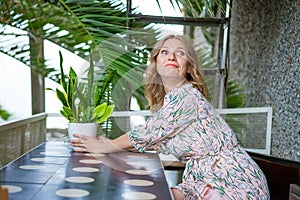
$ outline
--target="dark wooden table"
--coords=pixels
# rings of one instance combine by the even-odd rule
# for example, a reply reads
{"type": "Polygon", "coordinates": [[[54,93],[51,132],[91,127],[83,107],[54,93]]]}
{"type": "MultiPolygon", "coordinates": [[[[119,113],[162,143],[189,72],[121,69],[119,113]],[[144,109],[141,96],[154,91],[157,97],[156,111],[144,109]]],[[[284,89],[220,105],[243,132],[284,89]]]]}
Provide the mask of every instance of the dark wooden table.
{"type": "Polygon", "coordinates": [[[53,199],[57,200],[64,199],[100,200],[143,199],[155,199],[168,200],[172,199],[169,187],[167,183],[162,164],[157,154],[153,153],[136,153],[127,151],[110,154],[92,154],[74,153],[67,143],[57,142],[48,142],[41,145],[14,161],[3,167],[0,172],[1,185],[8,188],[9,192],[9,200],[49,200],[53,199]]]}

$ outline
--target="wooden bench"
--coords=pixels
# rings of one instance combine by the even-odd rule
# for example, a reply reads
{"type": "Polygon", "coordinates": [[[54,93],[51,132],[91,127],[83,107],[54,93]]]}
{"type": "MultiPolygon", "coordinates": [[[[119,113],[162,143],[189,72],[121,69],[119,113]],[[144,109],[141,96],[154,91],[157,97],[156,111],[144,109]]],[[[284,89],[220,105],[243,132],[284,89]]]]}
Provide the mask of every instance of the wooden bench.
{"type": "Polygon", "coordinates": [[[268,184],[271,196],[271,200],[288,200],[291,196],[296,196],[298,193],[298,198],[292,198],[292,200],[299,200],[299,190],[300,180],[300,162],[283,159],[270,156],[253,153],[249,152],[250,156],[255,160],[265,174],[268,184]],[[294,194],[290,194],[291,190],[294,194]]]}
{"type": "Polygon", "coordinates": [[[300,185],[296,184],[290,184],[289,200],[300,200],[300,185]]]}

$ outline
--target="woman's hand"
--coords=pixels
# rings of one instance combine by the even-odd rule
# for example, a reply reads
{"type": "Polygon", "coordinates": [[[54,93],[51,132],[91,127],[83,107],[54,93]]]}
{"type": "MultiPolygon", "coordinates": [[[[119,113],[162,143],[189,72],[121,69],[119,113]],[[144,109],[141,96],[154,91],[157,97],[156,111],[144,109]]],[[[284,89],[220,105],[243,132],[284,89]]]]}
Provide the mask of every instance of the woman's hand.
{"type": "Polygon", "coordinates": [[[74,133],[74,137],[79,139],[70,140],[70,144],[73,148],[74,146],[74,151],[79,152],[103,153],[111,153],[126,150],[131,149],[134,147],[133,146],[129,140],[128,135],[124,134],[113,140],[108,139],[104,137],[102,137],[96,138],[83,135],[75,134],[74,133]]]}
{"type": "Polygon", "coordinates": [[[110,153],[107,148],[107,146],[111,145],[111,144],[110,140],[104,137],[100,137],[98,138],[86,136],[84,135],[74,134],[74,137],[77,138],[70,141],[70,144],[73,148],[74,146],[74,151],[79,152],[83,152],[102,153],[110,153]]]}

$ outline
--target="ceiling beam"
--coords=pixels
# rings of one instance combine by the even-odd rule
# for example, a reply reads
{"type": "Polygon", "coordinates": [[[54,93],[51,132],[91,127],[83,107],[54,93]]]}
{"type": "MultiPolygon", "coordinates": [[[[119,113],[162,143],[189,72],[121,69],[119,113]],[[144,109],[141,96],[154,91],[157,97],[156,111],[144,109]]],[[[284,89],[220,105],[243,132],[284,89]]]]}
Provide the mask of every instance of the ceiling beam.
{"type": "Polygon", "coordinates": [[[154,23],[171,24],[187,25],[198,26],[202,26],[219,27],[221,23],[222,24],[227,24],[228,22],[228,18],[202,18],[184,17],[180,17],[160,16],[144,15],[138,14],[129,14],[129,17],[133,18],[136,22],[154,23]]]}

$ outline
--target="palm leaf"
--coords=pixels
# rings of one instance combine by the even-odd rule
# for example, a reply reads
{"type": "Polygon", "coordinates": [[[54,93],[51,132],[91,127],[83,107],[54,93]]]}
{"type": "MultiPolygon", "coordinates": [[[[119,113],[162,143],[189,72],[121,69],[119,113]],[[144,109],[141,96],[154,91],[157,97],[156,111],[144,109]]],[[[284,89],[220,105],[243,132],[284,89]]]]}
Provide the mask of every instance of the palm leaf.
{"type": "MultiPolygon", "coordinates": [[[[230,5],[230,1],[226,0],[212,0],[206,1],[208,0],[169,0],[173,7],[176,8],[176,7],[180,9],[183,8],[186,16],[195,17],[205,16],[206,17],[217,17],[217,13],[219,10],[223,13],[227,12],[226,11],[226,4],[230,5]]],[[[157,3],[159,3],[159,0],[157,0],[157,3]]]]}

